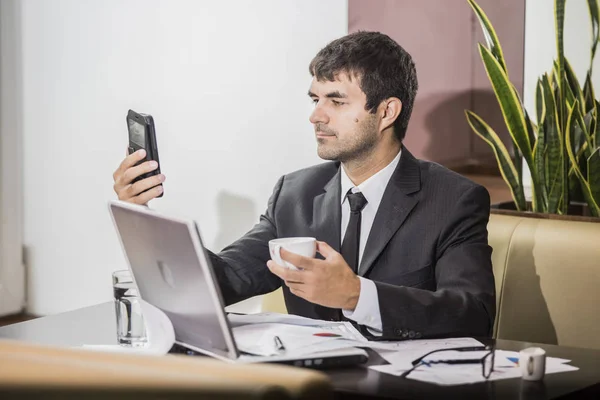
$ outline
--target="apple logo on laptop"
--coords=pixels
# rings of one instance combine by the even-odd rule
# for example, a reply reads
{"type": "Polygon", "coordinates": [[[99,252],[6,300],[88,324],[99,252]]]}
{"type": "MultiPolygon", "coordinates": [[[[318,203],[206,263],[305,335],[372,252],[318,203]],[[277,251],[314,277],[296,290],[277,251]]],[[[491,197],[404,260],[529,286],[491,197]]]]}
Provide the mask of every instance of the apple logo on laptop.
{"type": "Polygon", "coordinates": [[[159,270],[163,279],[170,287],[175,288],[175,284],[172,272],[168,265],[160,260],[157,262],[159,270]]]}

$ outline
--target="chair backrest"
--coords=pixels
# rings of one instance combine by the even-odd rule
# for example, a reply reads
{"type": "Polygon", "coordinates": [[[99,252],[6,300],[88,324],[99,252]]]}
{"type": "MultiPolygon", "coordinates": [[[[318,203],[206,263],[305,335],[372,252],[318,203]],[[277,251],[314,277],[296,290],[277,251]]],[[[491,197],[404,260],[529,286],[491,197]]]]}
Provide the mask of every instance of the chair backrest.
{"type": "Polygon", "coordinates": [[[493,336],[497,338],[500,304],[508,259],[509,249],[513,233],[521,221],[521,218],[516,217],[492,215],[491,214],[488,226],[488,244],[493,248],[492,257],[492,262],[496,291],[496,314],[493,332],[493,336]]]}
{"type": "Polygon", "coordinates": [[[286,307],[282,289],[280,288],[272,292],[262,296],[261,308],[261,312],[273,312],[287,314],[287,309],[286,307]]]}
{"type": "Polygon", "coordinates": [[[498,338],[600,349],[600,253],[600,223],[528,218],[517,218],[498,215],[492,215],[488,228],[490,232],[490,243],[494,249],[494,270],[497,279],[501,280],[501,290],[498,297],[497,327],[496,334],[498,338]],[[515,226],[511,236],[507,235],[510,226],[515,226]]]}
{"type": "Polygon", "coordinates": [[[0,340],[0,399],[23,395],[45,398],[51,394],[55,398],[80,398],[91,395],[95,399],[122,398],[117,395],[125,395],[129,398],[179,398],[254,399],[298,399],[331,398],[333,394],[330,380],[326,375],[316,371],[278,365],[256,364],[233,364],[205,357],[196,356],[170,355],[162,357],[108,353],[41,346],[16,341],[0,340]]]}

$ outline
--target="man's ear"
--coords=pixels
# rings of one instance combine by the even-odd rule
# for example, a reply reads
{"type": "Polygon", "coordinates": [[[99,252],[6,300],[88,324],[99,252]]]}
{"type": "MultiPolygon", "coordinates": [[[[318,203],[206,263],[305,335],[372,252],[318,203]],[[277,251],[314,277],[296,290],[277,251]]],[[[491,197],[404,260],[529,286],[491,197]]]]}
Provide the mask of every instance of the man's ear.
{"type": "Polygon", "coordinates": [[[380,105],[382,112],[381,114],[380,129],[381,132],[392,126],[399,116],[401,112],[402,108],[402,104],[400,100],[394,96],[383,101],[380,105]]]}

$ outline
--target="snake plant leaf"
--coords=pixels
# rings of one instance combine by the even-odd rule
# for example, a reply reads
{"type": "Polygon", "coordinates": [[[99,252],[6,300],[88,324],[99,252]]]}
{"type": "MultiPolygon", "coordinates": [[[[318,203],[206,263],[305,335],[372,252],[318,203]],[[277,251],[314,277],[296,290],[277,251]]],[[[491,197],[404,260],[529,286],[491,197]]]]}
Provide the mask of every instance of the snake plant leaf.
{"type": "Polygon", "coordinates": [[[591,58],[589,70],[591,76],[593,62],[595,57],[596,49],[600,35],[600,14],[597,0],[588,0],[588,7],[590,15],[592,26],[592,39],[591,58]]]}
{"type": "Polygon", "coordinates": [[[532,144],[532,146],[535,144],[536,140],[536,133],[535,135],[536,129],[535,125],[532,121],[526,109],[521,105],[522,109],[523,114],[524,112],[525,125],[526,125],[528,141],[532,144]]]}
{"type": "Polygon", "coordinates": [[[488,17],[477,3],[473,0],[467,0],[474,11],[480,23],[488,49],[489,49],[494,57],[498,62],[505,73],[508,73],[502,49],[496,33],[488,17]]]}
{"type": "Polygon", "coordinates": [[[536,96],[535,100],[536,108],[536,113],[538,125],[539,126],[543,125],[545,119],[546,109],[544,100],[543,85],[542,79],[540,78],[537,83],[536,88],[536,96]]]}
{"type": "Polygon", "coordinates": [[[519,150],[518,147],[514,146],[513,149],[514,156],[512,158],[513,163],[517,172],[518,181],[521,187],[523,187],[523,156],[519,150]]]}
{"type": "MultiPolygon", "coordinates": [[[[577,165],[583,176],[586,176],[588,167],[587,166],[587,162],[586,149],[588,154],[590,153],[587,139],[584,131],[585,127],[582,129],[583,119],[581,116],[581,110],[578,104],[574,104],[572,107],[569,136],[570,134],[571,146],[577,165]]],[[[570,173],[575,170],[569,155],[565,153],[565,160],[568,164],[567,167],[569,171],[567,180],[569,185],[569,194],[575,195],[580,198],[583,195],[580,181],[575,173],[570,173]]]]}
{"type": "Polygon", "coordinates": [[[486,142],[488,143],[494,152],[502,175],[508,185],[515,203],[517,210],[522,211],[526,211],[526,203],[523,188],[519,181],[517,171],[511,159],[509,152],[493,129],[476,114],[469,110],[465,110],[467,120],[473,131],[486,142]]]}
{"type": "Polygon", "coordinates": [[[539,185],[537,189],[541,199],[541,203],[539,206],[540,211],[547,212],[548,206],[548,187],[546,184],[546,155],[545,136],[543,124],[538,126],[538,138],[534,147],[533,154],[535,166],[537,172],[539,185]]]}
{"type": "Polygon", "coordinates": [[[593,113],[595,111],[591,110],[587,112],[587,113],[584,117],[584,119],[585,129],[588,134],[589,140],[593,139],[596,127],[596,121],[597,121],[593,113]]]}
{"type": "MultiPolygon", "coordinates": [[[[562,105],[563,103],[563,91],[561,88],[561,79],[559,79],[560,76],[558,59],[553,62],[552,81],[552,91],[554,98],[554,103],[557,109],[557,120],[560,128],[563,128],[564,114],[562,105]]],[[[564,128],[559,131],[564,132],[564,128]]]]}
{"type": "MultiPolygon", "coordinates": [[[[592,136],[593,134],[592,140],[592,144],[593,148],[600,147],[600,116],[597,115],[599,114],[594,114],[594,117],[596,117],[596,132],[594,133],[590,131],[590,136],[592,136]]],[[[600,104],[597,99],[596,101],[595,99],[596,106],[596,110],[600,110],[600,104]]]]}
{"type": "MultiPolygon", "coordinates": [[[[592,154],[588,159],[587,166],[587,173],[588,181],[590,188],[591,195],[594,201],[598,205],[600,205],[600,147],[595,149],[595,150],[592,154]]],[[[598,213],[596,216],[600,216],[598,213]]]]}
{"type": "Polygon", "coordinates": [[[564,56],[564,45],[563,40],[564,24],[565,6],[566,0],[555,0],[555,22],[557,47],[558,67],[557,75],[557,79],[559,79],[559,85],[562,89],[562,84],[563,72],[565,67],[564,56]]]}
{"type": "Polygon", "coordinates": [[[574,93],[568,82],[567,83],[564,87],[565,98],[569,106],[573,106],[573,105],[575,102],[576,98],[574,93]]]}
{"type": "Polygon", "coordinates": [[[592,108],[584,117],[584,123],[587,135],[588,135],[588,141],[589,145],[593,148],[594,146],[594,141],[597,128],[597,116],[592,108]]]}
{"type": "MultiPolygon", "coordinates": [[[[576,175],[580,181],[583,195],[590,209],[591,213],[595,216],[600,216],[600,208],[592,193],[590,185],[582,173],[578,165],[573,152],[570,128],[571,128],[571,122],[574,108],[568,107],[568,117],[566,127],[567,128],[565,137],[566,143],[566,151],[571,161],[571,165],[574,167],[576,175]]],[[[595,163],[593,159],[591,163],[595,163]]]]}
{"type": "Polygon", "coordinates": [[[565,59],[565,74],[567,85],[575,98],[578,100],[581,111],[580,115],[585,115],[586,113],[585,106],[585,102],[582,89],[578,80],[572,68],[572,67],[567,59],[565,59]]]}
{"type": "MultiPolygon", "coordinates": [[[[584,114],[582,114],[586,111],[581,108],[581,98],[577,98],[578,109],[573,111],[573,116],[572,129],[574,129],[577,134],[573,137],[574,153],[578,155],[579,149],[584,145],[582,144],[589,140],[589,136],[586,124],[585,125],[584,114]]],[[[568,85],[567,84],[568,91],[571,93],[568,97],[572,100],[567,102],[568,106],[572,107],[574,106],[576,97],[572,93],[568,85]]]]}
{"type": "MultiPolygon", "coordinates": [[[[571,127],[573,135],[572,138],[572,144],[574,153],[576,156],[579,155],[584,148],[584,146],[587,142],[587,139],[585,131],[584,132],[585,126],[582,130],[581,124],[578,120],[580,119],[579,112],[581,111],[577,110],[573,112],[571,127]]],[[[579,161],[579,157],[575,157],[578,159],[579,161]]],[[[588,146],[585,147],[588,148],[588,146]]]]}
{"type": "Polygon", "coordinates": [[[589,70],[586,75],[586,79],[584,84],[583,93],[585,101],[585,109],[587,113],[592,109],[596,109],[596,105],[595,96],[593,85],[591,81],[591,75],[589,70]]]}
{"type": "MultiPolygon", "coordinates": [[[[596,112],[594,116],[596,119],[596,126],[595,133],[591,131],[590,130],[590,135],[593,135],[592,140],[592,144],[593,148],[600,147],[600,122],[598,119],[600,118],[596,112]]],[[[600,104],[596,99],[595,102],[595,108],[596,110],[600,110],[600,104]]]]}
{"type": "Polygon", "coordinates": [[[557,213],[565,180],[562,167],[563,163],[563,157],[558,112],[548,74],[542,75],[542,82],[543,94],[546,111],[543,130],[544,128],[546,147],[546,167],[545,178],[548,189],[548,213],[557,213]]]}
{"type": "Polygon", "coordinates": [[[527,130],[524,114],[511,84],[501,66],[486,47],[480,44],[479,49],[489,79],[491,83],[498,101],[500,105],[503,116],[514,143],[518,146],[530,168],[533,166],[532,149],[532,145],[529,140],[527,130]]]}
{"type": "Polygon", "coordinates": [[[544,95],[544,84],[542,78],[539,78],[536,87],[536,111],[538,124],[537,131],[537,140],[534,149],[534,163],[537,171],[539,184],[543,203],[542,208],[546,213],[548,209],[548,186],[549,188],[548,175],[547,150],[544,127],[546,122],[546,107],[544,95]]]}

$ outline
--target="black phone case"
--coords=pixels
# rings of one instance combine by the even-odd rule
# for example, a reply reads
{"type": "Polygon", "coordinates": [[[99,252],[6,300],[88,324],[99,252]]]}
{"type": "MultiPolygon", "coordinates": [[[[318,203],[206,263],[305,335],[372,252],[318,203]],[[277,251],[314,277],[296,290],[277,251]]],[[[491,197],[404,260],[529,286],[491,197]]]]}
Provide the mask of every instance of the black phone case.
{"type": "MultiPolygon", "coordinates": [[[[126,119],[128,131],[129,143],[128,150],[130,154],[140,149],[146,149],[146,158],[141,160],[135,165],[138,165],[144,162],[153,160],[158,163],[158,167],[153,171],[140,175],[131,182],[134,183],[138,181],[161,173],[160,166],[154,121],[152,115],[138,113],[129,109],[126,119]],[[145,126],[145,139],[146,147],[143,147],[132,141],[129,129],[129,121],[131,119],[145,126]]],[[[162,197],[164,193],[164,188],[162,193],[156,197],[162,197]]],[[[152,189],[150,188],[145,191],[152,189]]]]}

